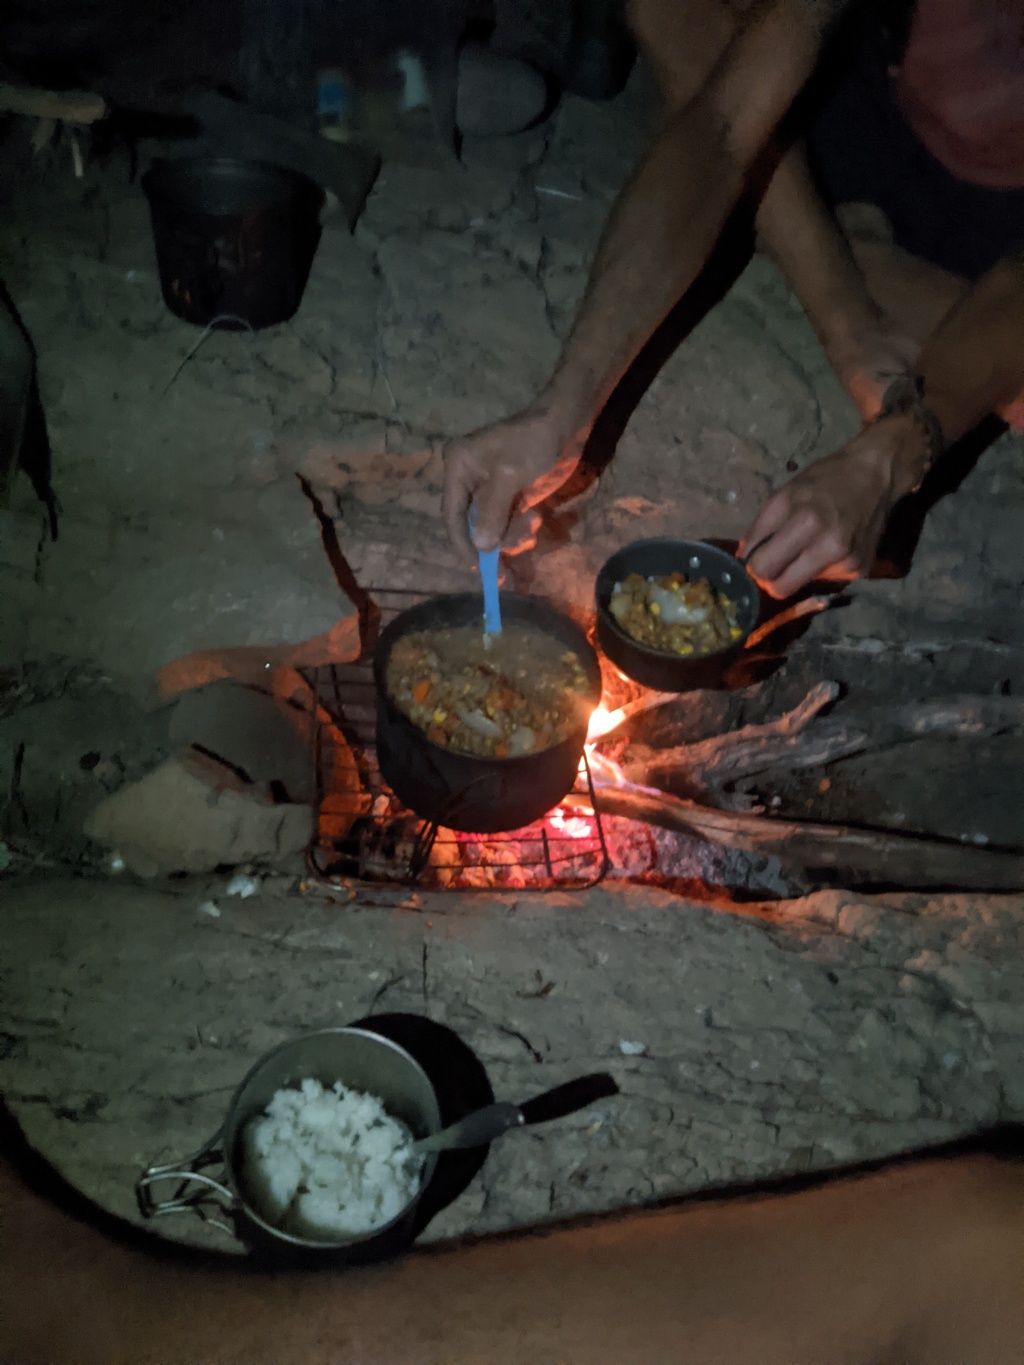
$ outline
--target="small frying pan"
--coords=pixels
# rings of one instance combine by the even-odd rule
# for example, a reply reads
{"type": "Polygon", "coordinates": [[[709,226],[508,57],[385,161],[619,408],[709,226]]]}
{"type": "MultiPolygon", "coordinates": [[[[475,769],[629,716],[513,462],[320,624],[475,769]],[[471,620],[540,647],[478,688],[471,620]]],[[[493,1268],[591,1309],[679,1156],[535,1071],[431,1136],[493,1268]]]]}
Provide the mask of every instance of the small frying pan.
{"type": "Polygon", "coordinates": [[[759,618],[761,597],[758,588],[741,560],[706,542],[665,537],[638,540],[616,552],[601,568],[596,581],[597,632],[602,651],[621,671],[636,682],[661,691],[682,692],[715,686],[748,646],[759,618]],[[711,653],[684,657],[643,645],[625,633],[608,610],[614,588],[632,573],[657,577],[679,572],[691,582],[706,578],[716,592],[725,594],[736,604],[741,635],[723,648],[711,653]]]}

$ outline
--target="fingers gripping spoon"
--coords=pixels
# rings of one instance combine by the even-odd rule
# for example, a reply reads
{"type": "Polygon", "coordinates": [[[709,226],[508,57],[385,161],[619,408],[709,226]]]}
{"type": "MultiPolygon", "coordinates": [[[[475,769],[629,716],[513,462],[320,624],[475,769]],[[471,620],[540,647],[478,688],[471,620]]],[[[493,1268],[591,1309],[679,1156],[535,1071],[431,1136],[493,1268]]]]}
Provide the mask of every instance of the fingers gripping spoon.
{"type": "MultiPolygon", "coordinates": [[[[490,636],[500,634],[502,629],[499,588],[498,582],[500,547],[487,551],[478,550],[479,571],[483,589],[484,605],[484,634],[490,636]]],[[[476,524],[476,509],[474,504],[469,510],[468,522],[471,536],[476,524]]]]}

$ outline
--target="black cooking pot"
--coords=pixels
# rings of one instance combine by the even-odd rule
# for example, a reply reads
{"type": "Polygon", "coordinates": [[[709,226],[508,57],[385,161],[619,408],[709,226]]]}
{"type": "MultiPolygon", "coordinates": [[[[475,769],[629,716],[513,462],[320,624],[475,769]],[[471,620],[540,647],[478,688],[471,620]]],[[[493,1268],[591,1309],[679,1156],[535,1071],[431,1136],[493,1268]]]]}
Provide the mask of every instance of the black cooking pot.
{"type": "Polygon", "coordinates": [[[141,182],[149,201],[158,268],[165,303],[172,313],[195,325],[206,326],[219,317],[257,330],[291,319],[299,306],[319,241],[323,193],[320,187],[294,171],[268,163],[222,157],[156,161],[141,182]]]}
{"type": "MultiPolygon", "coordinates": [[[[499,759],[460,753],[435,744],[391,700],[386,687],[386,665],[396,641],[409,633],[470,625],[482,626],[482,599],[479,592],[436,596],[398,615],[380,635],[373,659],[377,704],[377,751],[381,774],[396,796],[417,815],[442,826],[468,832],[491,833],[520,828],[538,819],[559,803],[574,786],[587,735],[586,722],[559,744],[519,757],[499,759]]],[[[570,619],[536,599],[503,593],[500,600],[504,626],[518,625],[556,638],[577,654],[590,687],[588,699],[596,707],[601,697],[601,675],[597,656],[581,629],[570,619]]]]}
{"type": "Polygon", "coordinates": [[[663,537],[636,541],[617,552],[602,567],[595,582],[598,640],[606,656],[627,676],[643,685],[662,691],[684,691],[714,687],[742,653],[759,617],[760,596],[756,585],[742,563],[732,555],[705,542],[663,537]],[[684,657],[644,646],[625,633],[608,610],[614,587],[632,573],[657,577],[679,572],[692,582],[705,577],[716,591],[728,595],[737,605],[741,636],[724,648],[704,655],[684,657]]]}

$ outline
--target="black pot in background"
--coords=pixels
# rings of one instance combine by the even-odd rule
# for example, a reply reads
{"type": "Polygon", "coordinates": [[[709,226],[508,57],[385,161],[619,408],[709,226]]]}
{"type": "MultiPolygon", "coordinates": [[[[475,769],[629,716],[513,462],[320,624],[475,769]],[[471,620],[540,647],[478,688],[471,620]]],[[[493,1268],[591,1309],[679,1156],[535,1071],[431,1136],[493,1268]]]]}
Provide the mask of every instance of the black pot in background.
{"type": "Polygon", "coordinates": [[[625,86],[635,61],[636,49],[632,34],[626,24],[620,0],[572,0],[569,43],[563,58],[560,73],[565,89],[590,100],[609,100],[619,94],[625,86]]]}
{"type": "Polygon", "coordinates": [[[224,157],[157,161],[142,179],[149,203],[163,299],[173,314],[201,327],[224,315],[233,315],[258,330],[290,319],[299,306],[319,240],[323,194],[318,185],[293,171],[266,163],[224,157]]]}
{"type": "MultiPolygon", "coordinates": [[[[573,788],[586,740],[587,722],[558,745],[520,757],[501,759],[459,753],[435,744],[392,702],[386,688],[386,665],[397,639],[416,631],[482,624],[482,599],[479,592],[436,596],[400,614],[381,632],[373,660],[377,702],[377,755],[383,778],[397,797],[419,817],[463,832],[492,833],[522,828],[543,816],[573,788]]],[[[601,697],[601,675],[597,655],[575,622],[536,599],[510,594],[501,594],[503,626],[517,625],[554,637],[576,652],[592,689],[590,701],[596,707],[601,697]]]]}
{"type": "Polygon", "coordinates": [[[648,687],[667,692],[713,688],[742,653],[748,636],[758,621],[761,595],[744,566],[732,555],[704,542],[661,537],[635,541],[610,557],[599,572],[595,586],[598,638],[602,651],[626,676],[648,687]],[[610,614],[609,603],[614,587],[632,573],[658,577],[675,572],[684,573],[689,582],[706,578],[717,592],[723,592],[738,603],[738,623],[743,633],[733,644],[713,653],[697,656],[676,656],[644,646],[626,634],[610,614]]]}

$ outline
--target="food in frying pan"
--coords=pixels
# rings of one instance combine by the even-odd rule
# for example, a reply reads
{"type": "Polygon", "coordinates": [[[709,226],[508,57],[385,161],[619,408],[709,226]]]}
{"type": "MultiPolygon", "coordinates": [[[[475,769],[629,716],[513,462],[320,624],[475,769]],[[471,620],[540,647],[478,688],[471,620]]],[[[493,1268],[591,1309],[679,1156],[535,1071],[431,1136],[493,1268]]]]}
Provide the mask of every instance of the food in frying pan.
{"type": "Polygon", "coordinates": [[[658,577],[632,573],[613,588],[609,603],[609,612],[622,630],[634,640],[648,648],[680,656],[709,654],[727,647],[741,637],[736,603],[714,589],[705,577],[690,583],[683,574],[676,572],[658,577]]]}

